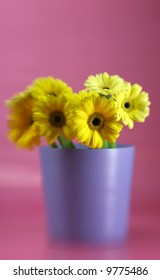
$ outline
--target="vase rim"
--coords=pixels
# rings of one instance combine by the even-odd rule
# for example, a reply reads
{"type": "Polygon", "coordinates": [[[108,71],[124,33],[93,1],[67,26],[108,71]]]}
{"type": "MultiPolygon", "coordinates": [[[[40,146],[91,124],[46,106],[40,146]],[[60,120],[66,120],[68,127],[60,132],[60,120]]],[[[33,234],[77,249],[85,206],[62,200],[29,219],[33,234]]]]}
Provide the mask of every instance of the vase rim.
{"type": "Polygon", "coordinates": [[[96,151],[95,150],[101,151],[112,150],[122,149],[125,148],[123,149],[131,148],[135,148],[135,145],[131,144],[116,144],[118,145],[114,148],[98,149],[90,149],[86,146],[79,144],[75,144],[75,149],[71,149],[65,148],[63,149],[60,147],[53,149],[50,145],[44,145],[39,148],[42,149],[47,149],[51,150],[50,149],[53,151],[54,150],[54,151],[61,150],[68,150],[72,151],[75,150],[73,151],[78,150],[85,150],[94,151],[92,150],[96,151]]]}

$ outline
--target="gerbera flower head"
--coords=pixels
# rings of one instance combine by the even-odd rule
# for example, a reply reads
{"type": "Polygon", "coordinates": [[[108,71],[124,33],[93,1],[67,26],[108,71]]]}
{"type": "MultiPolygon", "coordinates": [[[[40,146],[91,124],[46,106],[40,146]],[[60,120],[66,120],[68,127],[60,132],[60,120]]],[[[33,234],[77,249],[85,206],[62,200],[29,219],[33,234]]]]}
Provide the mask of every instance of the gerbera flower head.
{"type": "Polygon", "coordinates": [[[34,146],[36,146],[40,145],[40,141],[39,128],[37,124],[33,121],[33,109],[35,105],[35,101],[33,97],[26,91],[25,91],[16,95],[11,99],[6,102],[6,104],[9,108],[10,109],[10,113],[8,116],[8,122],[9,132],[8,137],[10,141],[16,143],[18,147],[29,149],[33,149],[34,146]]]}
{"type": "Polygon", "coordinates": [[[28,87],[28,89],[34,98],[38,99],[44,96],[48,95],[52,95],[56,97],[60,95],[71,94],[73,93],[72,88],[68,86],[65,82],[59,79],[56,79],[52,77],[47,77],[45,78],[39,78],[34,81],[33,84],[28,87]]]}
{"type": "MultiPolygon", "coordinates": [[[[78,94],[81,100],[89,97],[93,95],[93,90],[88,92],[89,91],[87,91],[83,89],[84,90],[79,91],[78,94]]],[[[99,96],[99,93],[98,92],[94,92],[95,96],[99,96]]]]}
{"type": "Polygon", "coordinates": [[[110,142],[115,142],[118,137],[121,130],[122,126],[116,119],[116,115],[117,109],[114,105],[114,100],[108,100],[104,97],[97,95],[96,92],[92,91],[89,97],[83,97],[78,107],[74,110],[73,127],[78,141],[85,145],[86,145],[90,148],[102,148],[103,144],[103,138],[110,142]]]}
{"type": "MultiPolygon", "coordinates": [[[[76,93],[71,96],[70,97],[70,102],[76,106],[79,106],[80,102],[81,104],[82,99],[89,97],[94,94],[93,93],[93,92],[94,91],[88,92],[87,91],[83,89],[84,90],[81,90],[77,93],[76,93]]],[[[94,93],[96,95],[94,96],[99,96],[99,93],[97,92],[94,93]]]]}
{"type": "Polygon", "coordinates": [[[87,90],[92,90],[108,96],[109,97],[113,96],[116,93],[118,93],[125,89],[126,87],[125,83],[123,79],[117,75],[110,75],[106,72],[98,74],[94,75],[89,76],[87,80],[85,81],[84,86],[85,86],[87,90]]]}
{"type": "Polygon", "coordinates": [[[66,96],[60,95],[56,97],[53,95],[49,95],[37,102],[37,103],[34,110],[34,119],[36,123],[38,123],[40,130],[41,135],[43,135],[46,139],[49,144],[52,144],[61,133],[68,139],[72,139],[74,136],[70,126],[69,118],[71,113],[71,107],[72,107],[68,100],[66,96]]]}
{"type": "Polygon", "coordinates": [[[116,102],[118,107],[118,111],[117,116],[118,116],[118,120],[123,120],[121,121],[125,124],[123,125],[128,125],[129,128],[132,129],[134,125],[134,121],[137,122],[144,122],[146,117],[149,116],[150,111],[149,107],[151,103],[150,104],[148,93],[144,91],[142,91],[142,87],[137,84],[133,84],[127,92],[119,95],[116,95],[116,102]]]}

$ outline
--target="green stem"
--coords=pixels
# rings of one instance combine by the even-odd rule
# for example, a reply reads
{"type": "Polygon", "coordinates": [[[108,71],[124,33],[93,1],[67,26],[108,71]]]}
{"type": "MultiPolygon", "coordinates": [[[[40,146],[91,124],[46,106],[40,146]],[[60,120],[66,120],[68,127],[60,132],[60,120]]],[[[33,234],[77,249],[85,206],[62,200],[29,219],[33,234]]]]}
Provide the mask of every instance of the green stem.
{"type": "Polygon", "coordinates": [[[116,148],[116,142],[109,142],[105,139],[103,139],[103,148],[102,146],[103,149],[110,148],[116,148]]]}
{"type": "Polygon", "coordinates": [[[103,140],[103,148],[102,146],[103,149],[108,148],[108,141],[104,139],[103,140]]]}
{"type": "Polygon", "coordinates": [[[58,148],[58,146],[55,142],[50,145],[52,149],[53,148],[58,148]]]}
{"type": "Polygon", "coordinates": [[[65,143],[64,139],[60,136],[58,136],[58,140],[60,144],[61,148],[65,148],[65,143]]]}
{"type": "Polygon", "coordinates": [[[71,149],[75,148],[75,147],[72,141],[71,141],[67,139],[61,134],[62,135],[58,136],[58,140],[62,148],[73,148],[71,149]]]}
{"type": "Polygon", "coordinates": [[[116,142],[109,142],[108,145],[109,143],[109,148],[116,148],[116,142]]]}

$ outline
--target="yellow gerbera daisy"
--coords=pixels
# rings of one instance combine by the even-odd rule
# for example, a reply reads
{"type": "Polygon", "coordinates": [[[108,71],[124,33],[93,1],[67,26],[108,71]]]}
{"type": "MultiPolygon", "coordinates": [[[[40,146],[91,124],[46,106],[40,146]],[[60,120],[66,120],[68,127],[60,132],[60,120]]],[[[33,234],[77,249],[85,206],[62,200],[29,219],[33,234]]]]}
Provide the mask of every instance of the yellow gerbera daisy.
{"type": "Polygon", "coordinates": [[[122,126],[116,119],[116,115],[117,109],[114,105],[114,100],[107,100],[105,97],[97,96],[95,92],[91,92],[89,97],[86,97],[81,100],[81,102],[74,112],[73,127],[78,141],[87,146],[91,148],[102,148],[103,144],[103,138],[110,142],[115,142],[118,137],[121,130],[122,126]]]}
{"type": "Polygon", "coordinates": [[[34,81],[32,85],[28,87],[28,89],[31,93],[33,97],[37,99],[42,97],[43,96],[50,95],[57,96],[67,94],[72,94],[72,88],[68,86],[65,82],[59,79],[55,79],[52,77],[47,77],[45,78],[39,78],[34,81]]]}
{"type": "Polygon", "coordinates": [[[49,144],[52,144],[61,133],[67,138],[70,139],[74,138],[73,137],[73,133],[71,129],[69,120],[70,114],[71,106],[66,96],[61,95],[57,97],[53,96],[48,96],[38,101],[36,106],[34,110],[34,119],[38,124],[40,128],[41,135],[43,135],[46,139],[49,144]]]}
{"type": "Polygon", "coordinates": [[[10,113],[8,117],[9,134],[8,135],[10,141],[16,143],[18,147],[24,148],[31,149],[35,146],[36,146],[40,145],[40,141],[39,130],[38,125],[34,123],[33,118],[33,108],[35,105],[35,100],[31,97],[27,91],[25,91],[18,94],[11,99],[6,102],[6,103],[10,110],[10,113]]]}
{"type": "Polygon", "coordinates": [[[26,101],[26,97],[27,99],[30,95],[31,96],[29,92],[26,90],[21,92],[20,92],[16,94],[11,98],[5,101],[5,105],[6,104],[9,109],[10,107],[10,109],[15,107],[16,103],[17,105],[17,106],[22,103],[26,101]]]}
{"type": "MultiPolygon", "coordinates": [[[[81,100],[87,97],[89,97],[94,94],[93,93],[91,90],[91,92],[87,92],[87,91],[83,89],[84,90],[80,90],[78,93],[74,93],[71,97],[70,95],[70,102],[75,106],[79,106],[79,105],[81,102],[81,100]]],[[[95,92],[95,96],[99,96],[99,93],[97,92],[95,92]]]]}
{"type": "MultiPolygon", "coordinates": [[[[93,95],[93,94],[93,90],[88,92],[87,91],[83,89],[84,90],[82,90],[78,92],[78,96],[79,96],[81,100],[87,97],[89,97],[93,95]]],[[[99,96],[99,93],[97,92],[94,93],[96,95],[94,96],[99,96]]]]}
{"type": "Polygon", "coordinates": [[[106,72],[98,74],[97,74],[94,76],[92,75],[88,77],[84,84],[87,90],[91,90],[96,91],[102,94],[111,96],[119,92],[125,88],[126,86],[124,80],[117,75],[113,75],[111,76],[106,72]]]}
{"type": "Polygon", "coordinates": [[[150,103],[148,94],[144,90],[142,93],[142,88],[139,84],[134,84],[127,92],[119,95],[116,95],[116,99],[118,107],[118,112],[117,116],[119,121],[121,118],[124,125],[128,125],[129,128],[132,129],[134,125],[134,121],[139,122],[144,122],[145,118],[149,115],[150,111],[149,107],[150,103]]]}

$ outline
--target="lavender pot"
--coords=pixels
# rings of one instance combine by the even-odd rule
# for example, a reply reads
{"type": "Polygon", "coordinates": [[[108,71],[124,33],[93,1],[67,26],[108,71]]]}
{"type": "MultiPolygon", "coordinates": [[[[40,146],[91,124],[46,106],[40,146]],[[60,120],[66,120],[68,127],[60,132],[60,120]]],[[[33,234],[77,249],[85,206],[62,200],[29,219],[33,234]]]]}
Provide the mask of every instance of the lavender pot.
{"type": "Polygon", "coordinates": [[[48,226],[49,237],[54,241],[62,240],[63,241],[75,241],[96,244],[115,244],[124,242],[127,238],[128,230],[130,206],[132,175],[135,149],[134,146],[121,145],[116,148],[108,149],[88,149],[81,146],[76,149],[53,149],[48,146],[41,147],[40,152],[42,171],[48,226]]]}

